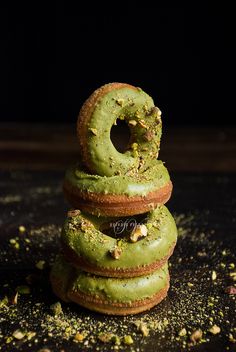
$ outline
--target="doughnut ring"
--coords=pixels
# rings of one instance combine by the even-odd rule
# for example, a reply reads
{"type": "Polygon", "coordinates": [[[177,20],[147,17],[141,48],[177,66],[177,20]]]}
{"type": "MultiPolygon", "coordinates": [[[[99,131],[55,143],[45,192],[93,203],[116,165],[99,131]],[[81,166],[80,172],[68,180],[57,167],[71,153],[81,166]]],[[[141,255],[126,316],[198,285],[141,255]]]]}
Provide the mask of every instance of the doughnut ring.
{"type": "Polygon", "coordinates": [[[102,176],[111,176],[125,174],[133,170],[138,170],[144,163],[157,158],[159,152],[162,129],[161,112],[154,104],[152,98],[141,89],[128,84],[120,83],[111,83],[103,86],[96,90],[85,102],[80,111],[77,124],[77,134],[79,139],[81,156],[84,164],[90,172],[102,176]],[[125,121],[129,128],[131,137],[125,152],[123,153],[118,152],[111,141],[110,136],[112,126],[116,124],[119,119],[125,121]]]}
{"type": "Polygon", "coordinates": [[[80,211],[76,210],[69,212],[68,217],[63,228],[61,238],[63,255],[71,265],[87,272],[102,276],[127,278],[140,276],[149,274],[163,266],[171,255],[175,246],[177,238],[177,231],[174,219],[166,207],[163,205],[146,214],[146,218],[141,221],[134,217],[126,219],[118,220],[115,218],[98,218],[80,213],[80,211]],[[132,230],[128,235],[126,225],[130,226],[132,230]],[[101,229],[107,229],[108,235],[104,233],[101,229]],[[113,233],[115,237],[110,237],[113,233]]]}
{"type": "Polygon", "coordinates": [[[156,305],[166,297],[169,286],[169,276],[167,263],[161,268],[148,275],[131,278],[106,278],[87,273],[80,270],[76,270],[66,262],[62,256],[58,256],[51,271],[50,278],[54,293],[61,299],[67,302],[71,301],[91,310],[103,313],[115,315],[119,315],[136,314],[149,309],[156,305]]]}
{"type": "Polygon", "coordinates": [[[160,204],[166,203],[170,198],[172,190],[172,184],[167,170],[161,160],[153,160],[141,171],[124,175],[117,175],[109,177],[94,175],[85,172],[80,164],[71,168],[66,173],[63,188],[65,197],[72,206],[85,212],[98,216],[125,216],[141,214],[153,209],[160,204]]]}

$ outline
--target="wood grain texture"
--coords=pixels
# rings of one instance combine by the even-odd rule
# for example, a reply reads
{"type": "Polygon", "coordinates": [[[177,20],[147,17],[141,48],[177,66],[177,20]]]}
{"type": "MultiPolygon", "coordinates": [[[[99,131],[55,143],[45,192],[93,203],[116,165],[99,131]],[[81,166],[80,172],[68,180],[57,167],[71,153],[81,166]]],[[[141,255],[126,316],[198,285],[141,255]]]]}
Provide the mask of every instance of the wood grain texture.
{"type": "MultiPolygon", "coordinates": [[[[46,170],[62,170],[76,162],[79,152],[79,144],[76,135],[76,122],[74,125],[52,124],[18,124],[2,123],[0,126],[0,168],[4,170],[11,169],[46,170]]],[[[236,128],[200,127],[173,127],[165,128],[165,124],[162,138],[160,154],[160,159],[166,162],[167,170],[174,171],[215,172],[236,172],[236,128]]]]}

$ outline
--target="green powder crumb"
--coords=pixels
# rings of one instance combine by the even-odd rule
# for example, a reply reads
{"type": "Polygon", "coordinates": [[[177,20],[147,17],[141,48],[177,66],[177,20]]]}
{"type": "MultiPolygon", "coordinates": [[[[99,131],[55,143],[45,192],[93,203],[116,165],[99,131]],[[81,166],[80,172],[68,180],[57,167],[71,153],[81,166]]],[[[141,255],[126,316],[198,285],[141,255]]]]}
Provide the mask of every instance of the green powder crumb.
{"type": "Polygon", "coordinates": [[[200,341],[202,340],[202,338],[203,334],[201,329],[196,329],[198,330],[193,331],[190,336],[190,340],[195,344],[200,341]]]}
{"type": "Polygon", "coordinates": [[[82,342],[84,340],[85,336],[84,335],[80,333],[76,333],[75,337],[74,335],[74,340],[78,342],[82,342]]]}
{"type": "Polygon", "coordinates": [[[19,329],[18,329],[14,331],[12,335],[15,339],[20,340],[24,338],[26,334],[26,332],[19,329]]]}
{"type": "Polygon", "coordinates": [[[112,340],[113,336],[113,334],[111,333],[102,333],[98,335],[98,339],[104,343],[110,342],[112,340]]]}
{"type": "Polygon", "coordinates": [[[148,336],[149,334],[149,329],[147,323],[144,322],[140,320],[136,320],[138,321],[134,321],[134,325],[136,326],[138,331],[141,332],[144,337],[148,336]]]}
{"type": "Polygon", "coordinates": [[[187,332],[188,331],[184,328],[183,328],[179,331],[178,335],[181,337],[186,336],[187,332]]]}
{"type": "Polygon", "coordinates": [[[50,306],[50,308],[54,316],[58,316],[62,314],[63,314],[63,309],[62,311],[61,303],[59,302],[57,302],[53,304],[50,306]]]}
{"type": "Polygon", "coordinates": [[[121,344],[121,340],[119,336],[115,335],[113,335],[111,340],[115,345],[119,346],[121,344]]]}
{"type": "Polygon", "coordinates": [[[229,341],[232,343],[236,343],[236,337],[235,339],[232,333],[230,333],[229,336],[229,341]]]}
{"type": "Polygon", "coordinates": [[[209,332],[213,334],[214,335],[219,334],[221,330],[219,326],[215,325],[213,325],[209,330],[209,332]]]}
{"type": "Polygon", "coordinates": [[[26,230],[25,226],[21,225],[18,227],[18,229],[20,233],[24,233],[26,230]]]}
{"type": "Polygon", "coordinates": [[[133,344],[134,342],[131,336],[132,335],[127,335],[123,337],[124,344],[129,345],[133,344]]]}
{"type": "Polygon", "coordinates": [[[35,265],[37,269],[42,270],[43,270],[45,265],[45,261],[44,260],[40,260],[35,264],[37,265],[35,265]]]}
{"type": "Polygon", "coordinates": [[[7,296],[4,297],[4,298],[0,300],[0,310],[2,308],[6,308],[8,306],[9,300],[7,296]]]}
{"type": "Polygon", "coordinates": [[[215,281],[217,277],[217,275],[216,271],[213,270],[211,275],[212,281],[215,281]]]}

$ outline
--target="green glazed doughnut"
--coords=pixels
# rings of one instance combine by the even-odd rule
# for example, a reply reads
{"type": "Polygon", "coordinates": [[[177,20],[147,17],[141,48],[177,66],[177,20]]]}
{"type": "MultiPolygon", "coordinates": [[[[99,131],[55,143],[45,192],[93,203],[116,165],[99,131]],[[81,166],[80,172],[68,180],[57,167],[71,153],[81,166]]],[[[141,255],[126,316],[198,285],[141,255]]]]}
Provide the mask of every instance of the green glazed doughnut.
{"type": "Polygon", "coordinates": [[[95,91],[87,100],[82,107],[78,117],[77,128],[77,133],[79,140],[82,159],[88,170],[98,175],[105,176],[123,175],[133,170],[138,170],[142,167],[144,163],[157,158],[160,146],[160,142],[162,129],[161,116],[161,112],[154,104],[153,99],[141,89],[124,83],[111,83],[103,86],[95,91]],[[117,151],[112,142],[110,136],[112,126],[116,124],[118,119],[125,120],[130,130],[131,137],[125,152],[121,153],[117,151]]]}
{"type": "Polygon", "coordinates": [[[144,213],[154,208],[159,204],[163,204],[168,201],[172,190],[172,184],[167,170],[162,161],[158,160],[152,160],[138,172],[128,173],[125,175],[117,175],[108,177],[90,174],[84,171],[81,164],[71,168],[66,173],[64,183],[64,194],[66,198],[73,207],[97,216],[125,216],[144,213]]]}
{"type": "Polygon", "coordinates": [[[166,296],[169,286],[169,276],[167,263],[161,268],[148,275],[128,279],[124,278],[106,278],[87,273],[80,270],[76,270],[65,261],[62,256],[58,256],[51,270],[50,279],[54,293],[63,300],[74,302],[89,309],[103,313],[119,315],[135,314],[149,309],[161,301],[166,296]]]}
{"type": "Polygon", "coordinates": [[[154,271],[161,267],[168,259],[172,253],[177,239],[177,231],[174,219],[168,210],[165,206],[160,206],[146,214],[144,219],[132,218],[124,218],[117,220],[117,218],[98,218],[84,214],[76,210],[68,213],[68,217],[63,228],[61,237],[63,253],[67,259],[71,264],[84,270],[98,275],[112,277],[129,277],[140,276],[154,271]],[[133,231],[130,233],[125,232],[132,224],[133,231]]]}

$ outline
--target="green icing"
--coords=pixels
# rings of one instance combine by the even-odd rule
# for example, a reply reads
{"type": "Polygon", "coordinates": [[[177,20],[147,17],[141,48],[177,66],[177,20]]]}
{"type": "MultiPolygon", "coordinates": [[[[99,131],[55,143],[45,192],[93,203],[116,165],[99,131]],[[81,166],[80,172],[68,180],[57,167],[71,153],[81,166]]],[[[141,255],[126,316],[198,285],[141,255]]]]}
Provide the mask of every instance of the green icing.
{"type": "MultiPolygon", "coordinates": [[[[137,300],[148,298],[156,293],[167,285],[168,281],[168,266],[166,263],[162,268],[146,276],[125,279],[111,278],[106,278],[89,274],[90,273],[83,272],[79,270],[75,273],[74,278],[70,284],[68,290],[75,292],[80,291],[86,294],[96,295],[96,296],[107,299],[114,302],[130,302],[137,300]]],[[[54,275],[61,281],[67,283],[69,279],[74,273],[72,266],[65,261],[62,256],[58,256],[53,268],[54,275]]]]}
{"type": "Polygon", "coordinates": [[[137,172],[130,172],[125,175],[119,175],[109,177],[89,174],[85,172],[80,164],[67,170],[65,177],[65,180],[74,187],[82,191],[99,193],[104,194],[113,194],[133,196],[146,196],[149,192],[154,191],[166,185],[170,179],[168,171],[161,160],[153,160],[147,164],[137,172]]]}
{"type": "MultiPolygon", "coordinates": [[[[166,207],[163,205],[146,214],[146,218],[143,222],[146,226],[148,230],[148,235],[135,243],[130,242],[128,235],[120,240],[102,233],[99,229],[102,224],[114,221],[112,218],[97,218],[90,215],[81,214],[66,220],[62,233],[62,241],[73,250],[77,253],[77,255],[87,262],[98,267],[111,269],[124,268],[133,268],[138,266],[147,265],[160,260],[166,256],[177,239],[177,231],[174,219],[166,207]],[[110,253],[117,245],[121,248],[122,252],[118,260],[111,257],[110,253]]],[[[129,219],[136,219],[134,217],[129,219]]]]}
{"type": "Polygon", "coordinates": [[[87,127],[87,152],[92,168],[98,175],[105,176],[111,176],[119,174],[124,174],[133,169],[137,170],[145,159],[146,162],[157,158],[160,146],[161,133],[162,129],[161,127],[160,110],[154,106],[152,98],[140,89],[134,89],[125,87],[113,90],[101,97],[96,104],[87,127]],[[117,119],[121,119],[126,121],[130,129],[131,135],[131,139],[126,152],[122,153],[118,152],[114,146],[110,138],[110,132],[117,119]]]}
{"type": "Polygon", "coordinates": [[[168,278],[168,269],[167,264],[159,270],[154,272],[150,275],[132,278],[123,279],[113,278],[106,278],[85,273],[86,272],[78,272],[78,275],[72,285],[71,290],[76,292],[77,290],[81,291],[86,294],[90,294],[98,296],[114,302],[130,302],[137,300],[145,299],[151,297],[160,290],[167,286],[168,278]]]}

